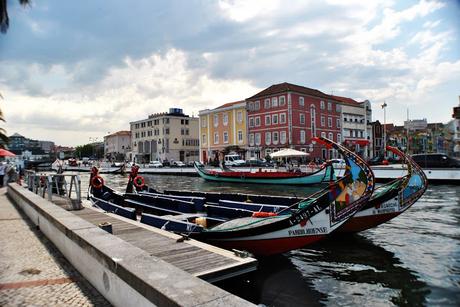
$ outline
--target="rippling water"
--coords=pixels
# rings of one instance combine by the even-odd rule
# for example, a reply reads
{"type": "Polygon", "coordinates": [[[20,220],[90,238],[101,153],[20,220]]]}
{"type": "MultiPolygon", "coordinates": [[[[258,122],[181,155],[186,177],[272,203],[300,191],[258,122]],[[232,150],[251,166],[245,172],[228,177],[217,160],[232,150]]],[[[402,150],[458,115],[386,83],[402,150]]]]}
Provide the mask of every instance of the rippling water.
{"type": "MultiPolygon", "coordinates": [[[[263,304],[269,306],[313,306],[318,305],[339,306],[418,306],[422,305],[437,306],[460,306],[460,186],[442,185],[431,185],[421,199],[407,211],[395,219],[374,229],[362,232],[358,235],[335,237],[323,242],[279,256],[261,259],[258,271],[250,275],[219,283],[219,286],[257,304],[263,304]]],[[[145,176],[147,183],[159,190],[166,189],[245,192],[261,194],[306,195],[319,189],[283,186],[230,184],[205,182],[199,177],[153,176],[145,176]]],[[[127,181],[126,177],[115,175],[105,175],[107,184],[122,191],[127,181]]],[[[82,182],[87,185],[87,176],[83,174],[82,182]]]]}

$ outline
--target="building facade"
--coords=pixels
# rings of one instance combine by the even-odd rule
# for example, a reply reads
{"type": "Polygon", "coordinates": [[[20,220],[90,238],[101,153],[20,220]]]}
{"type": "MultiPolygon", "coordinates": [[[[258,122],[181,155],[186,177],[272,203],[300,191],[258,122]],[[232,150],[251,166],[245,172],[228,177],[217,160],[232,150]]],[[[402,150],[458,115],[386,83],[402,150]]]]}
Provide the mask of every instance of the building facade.
{"type": "Polygon", "coordinates": [[[110,160],[117,161],[123,161],[127,158],[127,154],[131,151],[131,131],[120,131],[104,136],[104,156],[110,160]]]}
{"type": "Polygon", "coordinates": [[[185,162],[194,161],[199,159],[199,119],[196,117],[191,117],[184,114],[182,109],[175,108],[171,108],[168,113],[159,113],[150,115],[147,119],[136,121],[130,123],[132,158],[134,162],[141,163],[147,163],[150,161],[157,160],[162,162],[169,161],[181,161],[185,162]]]}
{"type": "Polygon", "coordinates": [[[200,161],[205,163],[222,159],[222,155],[230,151],[238,152],[244,160],[246,156],[247,136],[246,120],[247,116],[246,111],[246,101],[238,101],[236,102],[228,103],[211,110],[207,109],[199,112],[200,157],[200,161]]]}
{"type": "Polygon", "coordinates": [[[364,158],[369,158],[373,156],[373,147],[372,149],[373,141],[371,140],[372,134],[372,114],[371,105],[368,100],[361,102],[356,101],[350,98],[338,96],[332,96],[341,103],[341,115],[343,143],[345,145],[364,158]]]}
{"type": "Polygon", "coordinates": [[[383,126],[378,120],[376,121],[371,123],[372,129],[372,134],[371,138],[372,146],[372,157],[383,156],[384,156],[384,152],[383,145],[384,147],[383,140],[383,126]]]}
{"type": "Polygon", "coordinates": [[[340,108],[339,102],[331,96],[314,89],[288,83],[280,83],[272,86],[247,99],[248,117],[248,149],[250,157],[264,158],[271,153],[283,148],[293,148],[309,153],[311,158],[328,159],[337,157],[335,150],[329,150],[312,142],[312,137],[321,136],[340,142],[342,138],[340,108]]]}

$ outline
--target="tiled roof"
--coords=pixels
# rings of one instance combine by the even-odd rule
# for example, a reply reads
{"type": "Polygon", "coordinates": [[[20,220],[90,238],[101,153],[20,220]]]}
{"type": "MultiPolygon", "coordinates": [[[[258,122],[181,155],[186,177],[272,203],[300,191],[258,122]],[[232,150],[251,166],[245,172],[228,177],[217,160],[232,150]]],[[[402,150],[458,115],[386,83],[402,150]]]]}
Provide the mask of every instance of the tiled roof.
{"type": "Polygon", "coordinates": [[[307,95],[328,99],[334,99],[333,96],[324,93],[318,90],[305,87],[285,82],[283,83],[273,85],[262,91],[246,99],[253,99],[285,92],[290,91],[301,93],[307,95]]]}
{"type": "Polygon", "coordinates": [[[245,102],[246,101],[242,100],[240,101],[232,102],[224,104],[218,107],[214,108],[214,110],[223,108],[230,107],[237,104],[245,102]]]}
{"type": "Polygon", "coordinates": [[[354,99],[349,98],[340,96],[332,95],[333,98],[338,101],[345,104],[358,106],[362,104],[362,103],[359,102],[354,100],[354,99]]]}
{"type": "Polygon", "coordinates": [[[113,133],[106,136],[106,137],[117,136],[127,136],[131,135],[131,131],[120,131],[113,133]]]}

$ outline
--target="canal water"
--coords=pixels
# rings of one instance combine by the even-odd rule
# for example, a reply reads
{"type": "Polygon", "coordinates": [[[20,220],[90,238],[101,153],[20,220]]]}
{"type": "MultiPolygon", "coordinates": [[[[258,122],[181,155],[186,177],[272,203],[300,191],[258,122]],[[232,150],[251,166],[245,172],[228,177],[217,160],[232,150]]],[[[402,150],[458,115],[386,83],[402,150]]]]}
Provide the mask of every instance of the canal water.
{"type": "MultiPolygon", "coordinates": [[[[269,306],[426,306],[460,306],[460,186],[446,185],[430,185],[422,198],[406,212],[391,221],[376,228],[351,236],[332,237],[326,241],[281,255],[260,260],[259,269],[254,273],[216,284],[220,287],[254,303],[269,306]]],[[[259,185],[248,185],[206,182],[198,177],[191,177],[160,175],[145,175],[146,183],[158,190],[168,189],[187,190],[247,192],[262,194],[302,196],[317,191],[318,187],[302,187],[259,185]]],[[[125,188],[127,180],[126,176],[114,175],[104,175],[107,184],[121,191],[125,188]]],[[[87,175],[82,175],[82,185],[87,184],[87,175]]]]}

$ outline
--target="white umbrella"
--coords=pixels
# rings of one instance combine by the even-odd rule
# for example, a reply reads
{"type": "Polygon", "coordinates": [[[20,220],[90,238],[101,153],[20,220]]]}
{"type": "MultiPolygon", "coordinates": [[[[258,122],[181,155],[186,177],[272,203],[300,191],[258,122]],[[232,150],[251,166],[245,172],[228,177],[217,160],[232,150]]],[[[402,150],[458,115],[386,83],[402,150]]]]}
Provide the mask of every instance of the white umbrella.
{"type": "Polygon", "coordinates": [[[305,152],[296,150],[289,148],[285,149],[283,149],[277,152],[271,153],[270,156],[272,158],[278,158],[297,157],[304,157],[309,156],[309,154],[305,152]]]}

